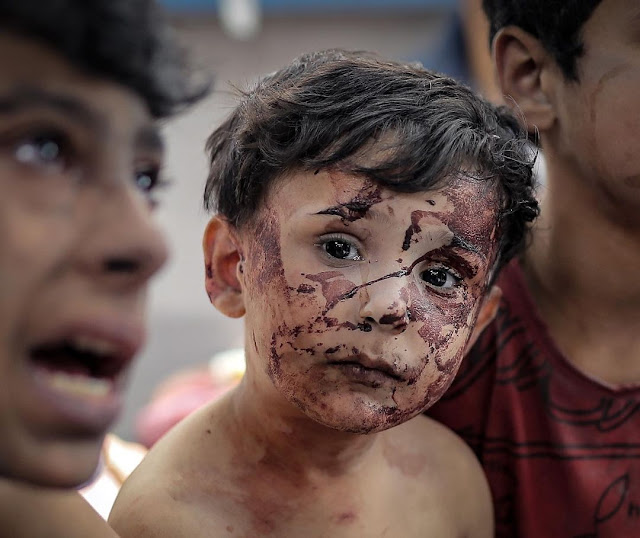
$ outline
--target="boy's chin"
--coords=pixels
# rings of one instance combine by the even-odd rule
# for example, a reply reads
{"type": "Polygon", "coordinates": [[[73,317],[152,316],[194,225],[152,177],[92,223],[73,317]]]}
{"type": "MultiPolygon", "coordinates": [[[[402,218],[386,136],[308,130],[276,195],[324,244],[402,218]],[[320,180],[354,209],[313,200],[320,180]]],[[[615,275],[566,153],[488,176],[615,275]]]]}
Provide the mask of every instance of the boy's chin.
{"type": "Polygon", "coordinates": [[[365,435],[383,431],[403,423],[421,412],[415,409],[407,410],[382,405],[369,401],[361,401],[351,405],[337,405],[318,408],[306,406],[300,407],[307,416],[322,425],[340,432],[365,435]]]}
{"type": "Polygon", "coordinates": [[[82,441],[49,443],[53,446],[42,445],[38,450],[28,451],[35,456],[25,456],[14,462],[8,461],[4,462],[0,473],[3,477],[37,486],[55,488],[76,488],[89,482],[96,474],[100,458],[100,451],[102,444],[102,439],[98,441],[82,441]]]}

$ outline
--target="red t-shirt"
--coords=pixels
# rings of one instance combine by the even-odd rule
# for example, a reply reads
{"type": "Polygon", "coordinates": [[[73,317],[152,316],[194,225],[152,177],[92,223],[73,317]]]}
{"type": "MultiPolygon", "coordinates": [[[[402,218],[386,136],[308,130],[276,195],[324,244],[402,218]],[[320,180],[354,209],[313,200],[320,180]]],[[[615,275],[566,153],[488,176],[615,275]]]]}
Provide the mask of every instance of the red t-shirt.
{"type": "Polygon", "coordinates": [[[496,534],[501,537],[552,538],[640,538],[640,388],[613,390],[589,378],[574,368],[554,345],[528,291],[518,262],[514,261],[503,270],[498,282],[503,292],[503,299],[496,319],[483,334],[466,359],[450,389],[427,414],[451,427],[475,450],[487,474],[493,494],[496,514],[496,534]]]}

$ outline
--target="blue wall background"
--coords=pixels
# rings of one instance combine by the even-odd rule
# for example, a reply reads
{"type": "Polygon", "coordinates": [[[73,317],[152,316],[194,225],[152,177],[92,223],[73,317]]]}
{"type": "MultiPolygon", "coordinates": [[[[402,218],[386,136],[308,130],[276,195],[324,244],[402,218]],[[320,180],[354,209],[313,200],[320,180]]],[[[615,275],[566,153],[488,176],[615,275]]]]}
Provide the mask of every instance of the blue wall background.
{"type": "MultiPolygon", "coordinates": [[[[450,7],[456,4],[456,0],[261,0],[261,5],[265,12],[271,12],[288,13],[340,11],[379,10],[430,9],[441,7],[450,7]]],[[[217,7],[217,0],[161,0],[164,5],[172,11],[215,11],[217,7]]]]}

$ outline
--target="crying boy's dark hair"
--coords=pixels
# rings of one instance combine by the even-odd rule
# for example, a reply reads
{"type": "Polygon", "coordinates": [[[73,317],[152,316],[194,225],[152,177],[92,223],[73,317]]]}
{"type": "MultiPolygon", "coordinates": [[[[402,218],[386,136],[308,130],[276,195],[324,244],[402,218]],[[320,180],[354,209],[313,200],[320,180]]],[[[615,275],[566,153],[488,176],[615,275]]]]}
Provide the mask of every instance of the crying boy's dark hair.
{"type": "Polygon", "coordinates": [[[166,117],[201,98],[209,90],[207,81],[196,82],[187,68],[181,49],[177,46],[160,10],[154,0],[0,0],[0,31],[10,32],[41,42],[87,73],[113,81],[131,89],[143,98],[153,116],[157,118],[166,117]]]}

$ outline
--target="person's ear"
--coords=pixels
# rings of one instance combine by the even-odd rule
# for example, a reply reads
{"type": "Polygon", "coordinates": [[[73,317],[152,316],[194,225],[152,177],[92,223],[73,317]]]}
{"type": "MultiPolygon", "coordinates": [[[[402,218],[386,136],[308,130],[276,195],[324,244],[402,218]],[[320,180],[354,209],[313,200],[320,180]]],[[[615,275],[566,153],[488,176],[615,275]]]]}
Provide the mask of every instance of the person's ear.
{"type": "Polygon", "coordinates": [[[220,217],[214,216],[209,222],[204,233],[203,246],[206,272],[205,277],[205,287],[211,303],[222,313],[230,317],[235,318],[243,316],[245,311],[241,282],[238,277],[238,268],[242,258],[238,240],[231,225],[220,217]]]}
{"type": "Polygon", "coordinates": [[[557,76],[559,70],[537,38],[517,26],[508,26],[501,29],[494,38],[492,47],[494,63],[496,69],[499,84],[508,104],[515,100],[516,108],[524,115],[529,133],[535,132],[535,128],[542,132],[548,130],[553,124],[555,120],[555,113],[549,80],[549,76],[557,76]]]}
{"type": "Polygon", "coordinates": [[[466,346],[465,353],[469,351],[477,341],[479,337],[486,328],[495,318],[497,314],[502,296],[502,291],[498,286],[494,285],[484,297],[477,317],[475,325],[466,346]]]}

